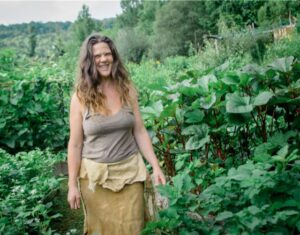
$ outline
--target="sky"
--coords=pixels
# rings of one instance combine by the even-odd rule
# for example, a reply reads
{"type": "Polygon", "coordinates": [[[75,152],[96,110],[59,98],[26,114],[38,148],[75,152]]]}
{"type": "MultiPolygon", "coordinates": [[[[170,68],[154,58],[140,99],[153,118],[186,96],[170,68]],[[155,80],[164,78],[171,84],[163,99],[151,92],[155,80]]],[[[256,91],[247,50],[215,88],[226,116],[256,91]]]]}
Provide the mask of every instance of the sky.
{"type": "Polygon", "coordinates": [[[7,24],[27,23],[33,21],[41,22],[58,21],[75,21],[82,7],[83,3],[89,7],[89,11],[92,17],[96,19],[102,19],[112,17],[121,14],[120,0],[87,0],[89,1],[55,0],[50,1],[48,0],[34,0],[36,1],[20,0],[18,1],[14,0],[6,1],[0,0],[0,24],[9,25],[7,24]]]}

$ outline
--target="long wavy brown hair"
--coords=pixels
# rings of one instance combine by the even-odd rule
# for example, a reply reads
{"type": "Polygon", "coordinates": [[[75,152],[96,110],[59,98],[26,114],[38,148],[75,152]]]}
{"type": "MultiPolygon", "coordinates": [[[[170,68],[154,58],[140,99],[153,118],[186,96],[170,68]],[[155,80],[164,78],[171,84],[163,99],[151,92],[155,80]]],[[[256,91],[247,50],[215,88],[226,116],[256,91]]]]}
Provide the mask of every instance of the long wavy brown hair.
{"type": "Polygon", "coordinates": [[[115,86],[121,98],[122,105],[126,104],[132,107],[132,102],[133,96],[137,93],[132,83],[129,78],[129,74],[122,62],[116,47],[111,39],[105,36],[98,34],[92,34],[86,38],[81,47],[79,62],[78,77],[77,79],[76,92],[80,102],[87,108],[94,112],[98,112],[106,114],[109,114],[110,112],[109,108],[105,106],[105,101],[106,97],[99,88],[99,86],[103,80],[97,70],[93,54],[93,46],[98,43],[106,43],[109,47],[112,53],[113,59],[112,70],[110,78],[115,86]]]}

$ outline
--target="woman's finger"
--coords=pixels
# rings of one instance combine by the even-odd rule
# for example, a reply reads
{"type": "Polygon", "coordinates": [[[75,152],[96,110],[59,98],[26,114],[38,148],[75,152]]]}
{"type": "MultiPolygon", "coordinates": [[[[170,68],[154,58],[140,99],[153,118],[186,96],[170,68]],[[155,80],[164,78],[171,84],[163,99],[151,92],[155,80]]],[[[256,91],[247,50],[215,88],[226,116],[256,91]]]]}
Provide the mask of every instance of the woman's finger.
{"type": "Polygon", "coordinates": [[[76,209],[79,209],[80,207],[80,197],[78,197],[80,196],[76,197],[76,209]]]}
{"type": "Polygon", "coordinates": [[[162,184],[165,185],[166,184],[166,180],[164,176],[162,175],[160,178],[162,184]]]}
{"type": "Polygon", "coordinates": [[[75,209],[74,208],[75,204],[74,206],[74,201],[72,200],[70,200],[69,203],[71,209],[75,209]]]}

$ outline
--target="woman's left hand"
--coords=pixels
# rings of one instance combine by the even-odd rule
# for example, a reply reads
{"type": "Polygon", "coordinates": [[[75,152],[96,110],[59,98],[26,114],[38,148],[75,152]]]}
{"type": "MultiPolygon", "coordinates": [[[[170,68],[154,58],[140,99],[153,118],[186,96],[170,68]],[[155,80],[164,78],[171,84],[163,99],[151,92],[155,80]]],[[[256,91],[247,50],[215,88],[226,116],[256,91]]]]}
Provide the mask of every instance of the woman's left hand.
{"type": "Polygon", "coordinates": [[[161,184],[164,185],[166,184],[166,180],[164,175],[161,169],[162,168],[154,168],[153,170],[154,184],[157,185],[161,184]]]}

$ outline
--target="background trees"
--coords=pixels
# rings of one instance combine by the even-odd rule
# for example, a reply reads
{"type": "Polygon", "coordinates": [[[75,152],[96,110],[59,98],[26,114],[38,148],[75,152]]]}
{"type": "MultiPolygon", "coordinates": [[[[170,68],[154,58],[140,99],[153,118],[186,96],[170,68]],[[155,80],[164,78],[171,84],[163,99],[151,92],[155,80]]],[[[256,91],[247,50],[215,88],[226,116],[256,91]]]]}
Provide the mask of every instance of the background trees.
{"type": "MultiPolygon", "coordinates": [[[[101,32],[111,37],[116,41],[123,57],[128,61],[139,62],[144,58],[150,58],[163,59],[169,56],[180,55],[189,55],[199,51],[205,44],[206,35],[218,35],[230,42],[232,34],[240,33],[255,29],[262,31],[272,30],[273,28],[292,23],[295,23],[299,13],[300,5],[299,1],[273,1],[269,0],[265,1],[252,0],[242,1],[221,0],[213,1],[168,1],[160,0],[156,1],[134,0],[122,0],[121,5],[123,12],[114,19],[106,19],[101,21],[92,19],[87,6],[83,6],[75,22],[71,24],[70,22],[62,23],[49,23],[43,24],[34,22],[30,25],[35,28],[37,35],[35,53],[40,56],[47,56],[48,53],[64,54],[55,52],[51,48],[54,42],[58,43],[58,41],[50,36],[49,49],[43,50],[40,48],[47,46],[43,35],[61,32],[65,32],[62,41],[67,40],[72,37],[72,43],[76,39],[77,45],[68,46],[71,48],[78,47],[85,37],[94,31],[101,32]],[[224,35],[224,24],[228,30],[224,35]]],[[[0,26],[0,46],[12,46],[21,50],[20,43],[9,39],[16,38],[16,32],[27,34],[19,25],[13,25],[11,26],[0,26]]],[[[252,40],[252,41],[261,45],[270,43],[266,39],[252,40]]],[[[29,43],[27,51],[31,51],[29,43]]]]}
{"type": "Polygon", "coordinates": [[[72,27],[71,31],[72,30],[78,43],[81,44],[85,38],[93,32],[99,32],[102,30],[101,26],[102,28],[101,22],[95,20],[91,18],[91,15],[90,15],[88,6],[84,5],[83,5],[82,9],[81,9],[75,22],[73,23],[72,27]]]}

